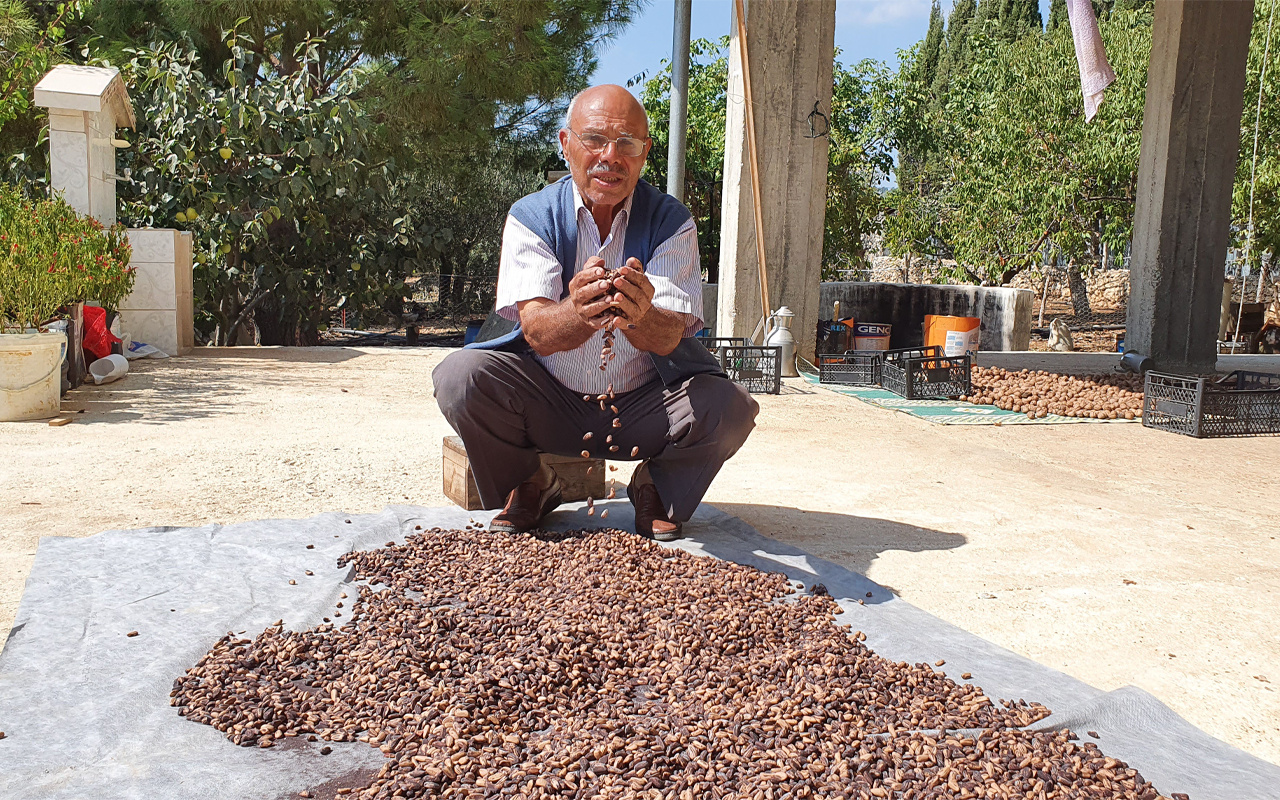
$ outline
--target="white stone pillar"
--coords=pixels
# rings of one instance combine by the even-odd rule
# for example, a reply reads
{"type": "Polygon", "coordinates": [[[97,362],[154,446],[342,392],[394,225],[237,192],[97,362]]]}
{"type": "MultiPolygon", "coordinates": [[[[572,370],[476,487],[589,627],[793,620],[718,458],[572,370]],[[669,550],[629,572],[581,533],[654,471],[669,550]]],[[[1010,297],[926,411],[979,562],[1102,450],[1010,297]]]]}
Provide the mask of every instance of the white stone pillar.
{"type": "Polygon", "coordinates": [[[116,166],[114,139],[117,127],[136,127],[130,100],[117,69],[60,64],[46,74],[35,87],[35,104],[49,108],[51,185],[76,210],[109,226],[116,222],[115,174],[116,166]]]}
{"type": "Polygon", "coordinates": [[[121,329],[130,334],[132,341],[143,342],[154,346],[171,356],[184,354],[194,346],[192,249],[192,233],[171,229],[128,229],[127,233],[132,247],[131,265],[135,270],[135,285],[130,295],[120,303],[121,329]]]}
{"type": "MultiPolygon", "coordinates": [[[[756,127],[771,311],[786,304],[796,315],[793,326],[798,353],[811,361],[814,356],[822,259],[828,144],[827,137],[810,138],[809,115],[817,101],[818,110],[829,117],[833,77],[835,0],[757,0],[747,3],[746,24],[756,127]]],[[[716,336],[750,336],[761,318],[761,308],[751,181],[746,141],[744,94],[737,26],[733,23],[730,50],[720,269],[716,336]]]]}

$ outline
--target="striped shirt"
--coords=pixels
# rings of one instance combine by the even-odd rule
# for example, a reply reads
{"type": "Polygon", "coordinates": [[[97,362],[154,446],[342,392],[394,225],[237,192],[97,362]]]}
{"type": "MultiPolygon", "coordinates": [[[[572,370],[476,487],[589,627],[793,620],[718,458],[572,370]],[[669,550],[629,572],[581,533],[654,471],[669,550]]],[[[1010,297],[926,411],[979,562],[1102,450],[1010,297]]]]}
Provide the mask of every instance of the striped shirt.
{"type": "MultiPolygon", "coordinates": [[[[518,321],[518,303],[539,297],[559,301],[563,294],[562,269],[551,247],[512,216],[507,217],[504,229],[496,294],[497,312],[506,319],[518,321]]],[[[599,367],[604,331],[598,331],[577,349],[535,357],[563,386],[583,394],[603,394],[611,383],[618,394],[638,388],[657,376],[649,355],[633,347],[622,331],[616,332],[613,348],[616,357],[601,371],[599,367]]],[[[702,329],[702,285],[696,228],[691,218],[670,238],[656,248],[644,270],[655,291],[652,305],[685,315],[687,337],[702,329]]],[[[632,200],[630,196],[615,217],[608,236],[603,242],[595,221],[574,184],[573,189],[578,230],[575,275],[593,255],[603,258],[608,269],[621,268],[625,237],[632,200]]]]}

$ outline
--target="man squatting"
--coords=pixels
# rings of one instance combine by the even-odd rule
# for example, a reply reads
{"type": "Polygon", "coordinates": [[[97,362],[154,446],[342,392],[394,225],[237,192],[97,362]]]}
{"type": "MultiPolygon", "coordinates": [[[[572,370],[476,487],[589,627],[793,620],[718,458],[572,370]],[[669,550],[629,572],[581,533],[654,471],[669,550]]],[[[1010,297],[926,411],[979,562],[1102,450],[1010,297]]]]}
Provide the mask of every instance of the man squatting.
{"type": "Polygon", "coordinates": [[[489,525],[492,531],[521,532],[532,529],[561,502],[561,479],[539,461],[539,453],[641,460],[626,491],[635,511],[637,534],[664,541],[677,539],[724,462],[738,450],[752,430],[759,406],[743,388],[729,380],[709,352],[691,337],[703,327],[701,273],[695,224],[684,205],[639,178],[652,144],[646,112],[636,99],[621,86],[603,85],[585,90],[572,100],[559,141],[572,175],[516,202],[505,221],[496,294],[496,313],[519,324],[512,334],[449,354],[432,374],[440,410],[464,442],[481,500],[486,508],[504,507],[489,525]],[[611,360],[599,360],[607,328],[615,333],[611,360]],[[604,404],[596,398],[610,392],[615,398],[604,404]]]}

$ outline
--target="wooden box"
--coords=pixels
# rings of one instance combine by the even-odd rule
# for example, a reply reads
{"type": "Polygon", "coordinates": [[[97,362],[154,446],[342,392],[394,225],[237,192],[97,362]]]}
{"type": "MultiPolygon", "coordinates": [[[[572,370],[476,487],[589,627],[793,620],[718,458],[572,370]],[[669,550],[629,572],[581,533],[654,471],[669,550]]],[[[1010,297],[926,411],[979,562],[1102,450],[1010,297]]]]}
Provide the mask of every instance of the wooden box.
{"type": "MultiPolygon", "coordinates": [[[[558,456],[544,453],[541,457],[542,463],[552,468],[559,476],[564,487],[562,498],[564,502],[576,502],[585,500],[588,496],[602,500],[606,494],[606,464],[604,459],[586,459],[579,457],[558,456]]],[[[448,498],[466,510],[483,510],[464,445],[459,436],[446,436],[443,441],[443,491],[448,498]]]]}

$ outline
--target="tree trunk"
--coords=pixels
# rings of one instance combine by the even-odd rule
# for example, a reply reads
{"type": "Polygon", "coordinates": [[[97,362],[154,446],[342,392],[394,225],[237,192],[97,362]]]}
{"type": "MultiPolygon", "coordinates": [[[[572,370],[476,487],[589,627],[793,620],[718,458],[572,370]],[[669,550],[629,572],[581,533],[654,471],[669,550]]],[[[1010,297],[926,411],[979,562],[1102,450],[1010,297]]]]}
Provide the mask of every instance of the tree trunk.
{"type": "Polygon", "coordinates": [[[1073,309],[1073,313],[1078,318],[1091,316],[1091,307],[1087,291],[1087,285],[1080,267],[1073,262],[1068,267],[1067,274],[1073,309]]]}

